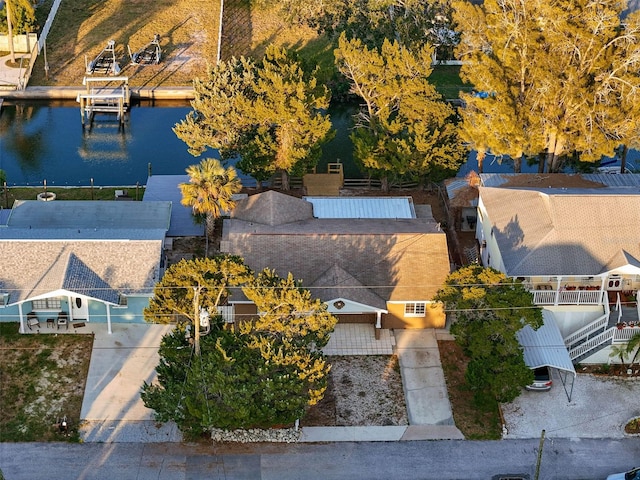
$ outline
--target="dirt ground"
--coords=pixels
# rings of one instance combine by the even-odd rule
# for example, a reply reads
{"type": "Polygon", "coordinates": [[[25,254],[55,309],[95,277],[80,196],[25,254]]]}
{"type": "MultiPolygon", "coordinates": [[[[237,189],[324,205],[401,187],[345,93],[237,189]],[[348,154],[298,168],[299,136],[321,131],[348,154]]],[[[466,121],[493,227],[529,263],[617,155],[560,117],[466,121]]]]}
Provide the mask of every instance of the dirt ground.
{"type": "Polygon", "coordinates": [[[397,356],[330,356],[326,358],[332,366],[329,377],[329,384],[323,400],[309,410],[307,414],[301,421],[301,426],[387,426],[408,425],[408,420],[397,356]]]}

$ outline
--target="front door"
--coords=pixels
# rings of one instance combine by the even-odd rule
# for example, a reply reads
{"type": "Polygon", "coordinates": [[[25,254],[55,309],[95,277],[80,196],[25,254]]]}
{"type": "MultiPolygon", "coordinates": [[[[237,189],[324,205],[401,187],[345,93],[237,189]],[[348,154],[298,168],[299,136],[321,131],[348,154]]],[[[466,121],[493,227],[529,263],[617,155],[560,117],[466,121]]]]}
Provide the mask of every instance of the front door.
{"type": "Polygon", "coordinates": [[[88,303],[86,298],[78,297],[71,297],[72,305],[72,319],[75,321],[88,321],[88,303]]]}

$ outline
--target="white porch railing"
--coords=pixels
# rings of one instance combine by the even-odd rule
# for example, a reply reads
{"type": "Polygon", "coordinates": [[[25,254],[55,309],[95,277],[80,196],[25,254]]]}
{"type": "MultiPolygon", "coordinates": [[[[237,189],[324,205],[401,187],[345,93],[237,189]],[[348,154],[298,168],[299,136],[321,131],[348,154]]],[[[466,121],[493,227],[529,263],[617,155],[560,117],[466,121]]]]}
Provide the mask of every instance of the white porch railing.
{"type": "Polygon", "coordinates": [[[552,290],[532,290],[533,302],[537,305],[596,305],[604,303],[604,292],[600,290],[564,290],[560,291],[552,290]]]}
{"type": "Polygon", "coordinates": [[[616,327],[611,327],[602,333],[583,343],[569,350],[569,354],[572,361],[584,354],[613,339],[614,336],[617,329],[616,327]]]}
{"type": "Polygon", "coordinates": [[[640,328],[636,327],[625,327],[620,329],[616,328],[614,333],[613,340],[614,343],[625,343],[629,341],[633,336],[640,333],[640,328]]]}

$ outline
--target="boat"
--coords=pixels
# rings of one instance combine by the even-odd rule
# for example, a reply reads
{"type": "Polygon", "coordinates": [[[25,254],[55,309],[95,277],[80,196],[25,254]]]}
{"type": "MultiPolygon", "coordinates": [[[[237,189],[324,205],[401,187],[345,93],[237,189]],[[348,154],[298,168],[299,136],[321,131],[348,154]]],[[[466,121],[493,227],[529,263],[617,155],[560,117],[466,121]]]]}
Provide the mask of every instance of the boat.
{"type": "Polygon", "coordinates": [[[131,48],[128,46],[131,63],[134,65],[152,65],[160,63],[162,51],[160,45],[160,38],[159,34],[155,34],[153,40],[143,47],[134,53],[131,52],[131,48]]]}
{"type": "Polygon", "coordinates": [[[106,47],[94,58],[94,60],[88,63],[86,69],[86,73],[88,74],[119,75],[121,68],[116,59],[115,50],[115,40],[109,40],[106,47]]]}

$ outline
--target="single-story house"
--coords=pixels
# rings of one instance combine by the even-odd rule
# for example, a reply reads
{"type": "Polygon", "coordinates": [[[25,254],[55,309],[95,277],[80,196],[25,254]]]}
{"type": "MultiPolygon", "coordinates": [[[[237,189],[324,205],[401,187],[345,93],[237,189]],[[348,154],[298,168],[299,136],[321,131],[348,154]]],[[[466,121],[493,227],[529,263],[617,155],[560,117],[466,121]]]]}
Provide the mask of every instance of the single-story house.
{"type": "MultiPolygon", "coordinates": [[[[229,219],[224,219],[221,251],[243,257],[247,265],[256,272],[269,267],[282,276],[292,273],[314,296],[323,300],[340,321],[370,323],[379,328],[406,328],[445,327],[445,316],[441,305],[432,300],[450,271],[450,265],[446,236],[432,216],[429,206],[414,205],[410,197],[312,197],[298,198],[273,191],[267,191],[238,201],[229,219]]],[[[237,295],[229,299],[234,310],[226,315],[249,315],[257,313],[254,305],[237,295]]]]}
{"type": "MultiPolygon", "coordinates": [[[[502,185],[495,187],[479,186],[476,234],[482,264],[493,267],[523,282],[533,294],[534,302],[553,314],[573,362],[592,363],[606,363],[609,359],[610,345],[627,342],[635,333],[639,333],[637,293],[640,285],[640,193],[627,178],[627,186],[603,186],[599,188],[561,188],[529,187],[502,185]]],[[[626,177],[630,175],[609,175],[609,177],[626,177]]]]}
{"type": "Polygon", "coordinates": [[[142,312],[153,293],[153,288],[163,273],[163,246],[171,215],[171,202],[162,202],[55,201],[17,201],[8,215],[0,215],[0,257],[2,261],[0,272],[0,321],[19,321],[22,333],[39,329],[47,323],[59,323],[68,329],[69,322],[106,322],[110,333],[112,322],[144,323],[142,312]]]}

